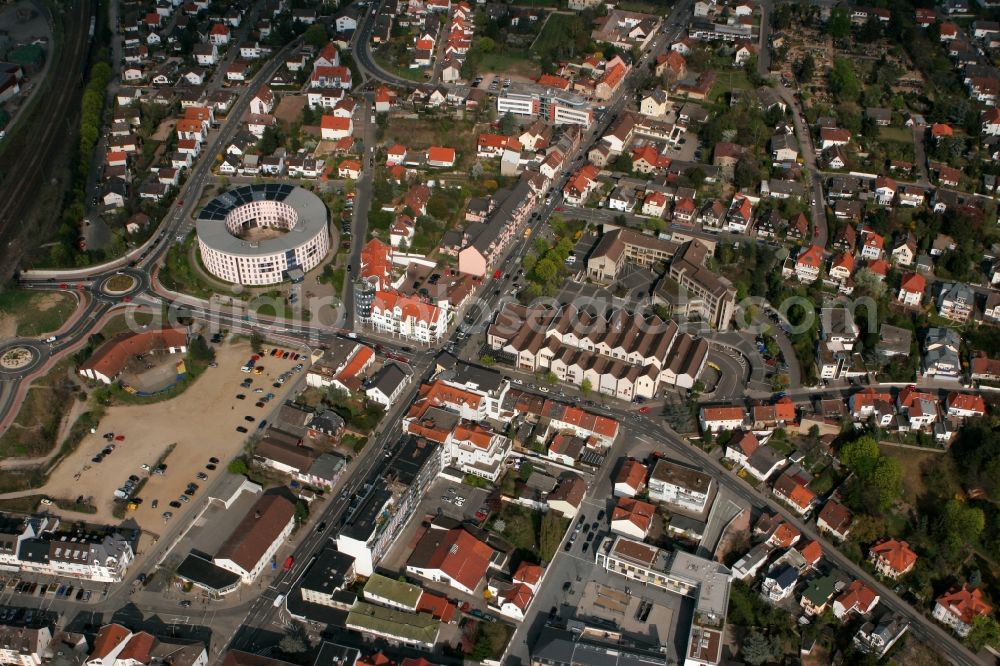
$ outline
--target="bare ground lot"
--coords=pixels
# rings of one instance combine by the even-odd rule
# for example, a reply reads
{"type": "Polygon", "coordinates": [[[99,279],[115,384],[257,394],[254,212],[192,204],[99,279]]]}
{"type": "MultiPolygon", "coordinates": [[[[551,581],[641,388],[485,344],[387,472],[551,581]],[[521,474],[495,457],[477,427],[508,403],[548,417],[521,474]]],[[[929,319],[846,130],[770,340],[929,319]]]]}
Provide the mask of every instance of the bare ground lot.
{"type": "Polygon", "coordinates": [[[217,348],[218,368],[210,368],[180,396],[164,402],[138,406],[116,406],[109,409],[97,433],[87,436],[75,452],[53,471],[47,484],[37,492],[75,500],[76,496],[92,497],[98,513],[90,518],[97,522],[115,523],[113,493],[132,473],[144,478],[148,475],[139,468],[143,464],[153,466],[172,444],[176,445],[165,461],[166,475],[149,477],[139,494],[143,501],[139,508],[129,514],[142,528],[156,533],[163,524],[162,512],[172,511],[176,522],[189,505],[185,504],[179,509],[167,506],[170,501],[177,500],[189,483],[194,482],[203,488],[221,474],[230,460],[243,451],[246,440],[256,429],[257,423],[286,398],[291,381],[280,389],[271,387],[277,375],[294,366],[296,361],[267,358],[263,363],[267,368],[261,376],[243,374],[238,370],[251,353],[247,343],[225,344],[217,348]],[[107,432],[125,435],[125,441],[116,443],[116,449],[98,465],[90,461],[107,443],[101,436],[107,432]],[[256,387],[275,393],[276,398],[263,408],[255,408],[256,387]],[[217,470],[209,471],[204,467],[212,456],[220,459],[217,470]],[[240,389],[240,382],[249,377],[255,379],[252,389],[240,389]],[[210,476],[207,481],[196,480],[197,472],[204,472],[210,476]],[[250,434],[237,433],[236,426],[248,427],[250,434]],[[243,419],[248,414],[257,420],[250,424],[243,419]],[[153,499],[159,500],[158,509],[150,507],[153,499]],[[236,400],[236,394],[246,394],[246,400],[236,400]]]}
{"type": "Polygon", "coordinates": [[[287,128],[299,118],[308,99],[303,95],[283,95],[280,100],[274,114],[277,119],[287,128]]]}
{"type": "Polygon", "coordinates": [[[0,296],[0,339],[8,339],[19,336],[31,337],[53,332],[59,329],[72,314],[79,304],[76,294],[61,292],[34,292],[25,290],[11,289],[0,296]]]}

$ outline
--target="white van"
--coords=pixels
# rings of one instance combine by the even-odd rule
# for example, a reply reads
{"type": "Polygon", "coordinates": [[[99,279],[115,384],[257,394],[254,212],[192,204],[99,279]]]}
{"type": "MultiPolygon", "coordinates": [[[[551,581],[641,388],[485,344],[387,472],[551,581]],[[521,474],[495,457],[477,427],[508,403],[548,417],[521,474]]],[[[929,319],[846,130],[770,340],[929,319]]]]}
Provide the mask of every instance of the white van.
{"type": "Polygon", "coordinates": [[[281,606],[285,599],[285,595],[283,594],[279,594],[275,599],[273,603],[273,607],[277,608],[281,606]]]}

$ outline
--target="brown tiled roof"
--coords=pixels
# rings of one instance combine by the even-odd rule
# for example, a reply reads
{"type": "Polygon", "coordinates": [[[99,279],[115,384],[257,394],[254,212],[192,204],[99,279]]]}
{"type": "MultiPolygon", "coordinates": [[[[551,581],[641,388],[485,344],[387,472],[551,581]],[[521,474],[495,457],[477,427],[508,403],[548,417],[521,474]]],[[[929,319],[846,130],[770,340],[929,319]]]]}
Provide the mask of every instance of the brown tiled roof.
{"type": "Polygon", "coordinates": [[[229,559],[247,571],[252,570],[267,550],[294,516],[294,505],[286,497],[276,494],[267,494],[259,498],[217,553],[216,559],[229,559]]]}
{"type": "Polygon", "coordinates": [[[136,332],[129,332],[116,337],[100,346],[82,366],[81,370],[90,369],[109,378],[117,376],[122,370],[128,358],[138,354],[144,354],[156,349],[185,346],[187,341],[187,333],[185,328],[165,328],[136,332]]]}

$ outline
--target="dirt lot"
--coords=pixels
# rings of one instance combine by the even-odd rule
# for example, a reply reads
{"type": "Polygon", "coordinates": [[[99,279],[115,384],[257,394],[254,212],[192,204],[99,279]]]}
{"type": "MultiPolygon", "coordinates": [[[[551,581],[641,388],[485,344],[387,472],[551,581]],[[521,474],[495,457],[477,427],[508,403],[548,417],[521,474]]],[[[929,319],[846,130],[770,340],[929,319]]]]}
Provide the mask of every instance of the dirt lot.
{"type": "Polygon", "coordinates": [[[144,478],[148,475],[139,468],[143,464],[154,466],[171,444],[177,444],[165,461],[167,468],[165,476],[150,476],[145,486],[138,494],[144,501],[138,509],[130,514],[142,528],[155,532],[163,523],[162,512],[172,511],[176,521],[188,506],[173,508],[167,505],[181,495],[189,482],[196,482],[203,488],[224,470],[229,460],[242,452],[248,434],[236,433],[236,426],[246,426],[252,432],[258,422],[286,397],[291,381],[279,390],[271,386],[276,376],[295,365],[295,361],[266,358],[264,375],[258,376],[241,373],[239,369],[251,353],[247,343],[221,345],[217,350],[218,367],[209,369],[181,395],[165,402],[140,406],[117,406],[108,410],[98,432],[85,438],[79,448],[54,471],[47,485],[39,491],[58,497],[91,497],[99,512],[92,518],[96,522],[117,522],[113,515],[113,493],[132,473],[144,478]],[[254,386],[275,393],[276,398],[263,408],[256,408],[252,389],[240,389],[240,382],[249,377],[254,379],[254,386]],[[107,432],[125,435],[125,441],[116,443],[116,449],[99,464],[90,461],[107,443],[101,436],[107,432]],[[214,473],[204,468],[213,455],[221,460],[214,473]],[[203,471],[210,476],[207,481],[196,480],[196,474],[203,471]],[[255,416],[256,423],[245,423],[245,415],[255,416]],[[153,499],[160,501],[157,510],[150,507],[153,499]],[[235,394],[246,394],[246,400],[236,400],[235,394]]]}
{"type": "Polygon", "coordinates": [[[58,330],[78,306],[77,294],[62,292],[36,292],[21,290],[11,290],[0,296],[0,339],[8,339],[20,336],[38,336],[58,330]]]}
{"type": "Polygon", "coordinates": [[[280,100],[273,115],[285,126],[289,126],[300,117],[303,108],[307,102],[307,98],[302,95],[283,95],[280,100]]]}

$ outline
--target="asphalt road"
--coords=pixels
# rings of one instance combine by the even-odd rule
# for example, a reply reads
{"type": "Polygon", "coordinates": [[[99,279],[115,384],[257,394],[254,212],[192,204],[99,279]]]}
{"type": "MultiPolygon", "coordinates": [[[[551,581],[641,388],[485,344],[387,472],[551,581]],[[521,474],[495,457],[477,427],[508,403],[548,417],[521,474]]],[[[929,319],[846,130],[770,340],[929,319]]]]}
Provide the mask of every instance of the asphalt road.
{"type": "MultiPolygon", "coordinates": [[[[828,230],[822,186],[822,177],[819,170],[808,124],[805,120],[801,107],[795,95],[787,88],[779,84],[770,88],[781,97],[791,110],[794,125],[799,144],[799,151],[803,159],[803,164],[809,174],[811,200],[810,205],[813,228],[813,243],[824,248],[828,241],[828,230]]],[[[761,23],[758,54],[758,73],[765,79],[770,77],[770,38],[771,32],[770,17],[773,7],[773,0],[764,0],[761,4],[761,23]]]]}
{"type": "Polygon", "coordinates": [[[377,126],[371,120],[374,116],[374,95],[370,92],[363,92],[361,96],[359,125],[360,136],[364,151],[361,157],[362,167],[361,178],[356,182],[352,226],[352,242],[343,294],[344,327],[348,330],[353,330],[355,325],[354,275],[361,267],[360,253],[367,240],[368,228],[368,216],[372,199],[373,180],[375,171],[376,134],[377,126]]]}

